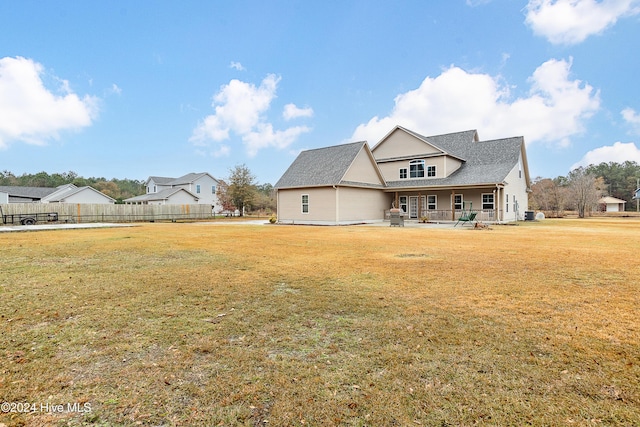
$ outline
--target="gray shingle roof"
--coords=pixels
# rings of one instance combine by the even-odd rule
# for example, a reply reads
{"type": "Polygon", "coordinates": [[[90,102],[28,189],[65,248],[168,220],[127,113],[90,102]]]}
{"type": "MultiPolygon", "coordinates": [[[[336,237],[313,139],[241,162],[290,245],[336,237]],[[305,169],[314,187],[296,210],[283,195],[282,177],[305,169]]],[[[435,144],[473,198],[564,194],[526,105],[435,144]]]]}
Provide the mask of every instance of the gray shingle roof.
{"type": "Polygon", "coordinates": [[[190,173],[183,176],[175,179],[165,184],[172,185],[181,185],[188,184],[193,182],[199,178],[208,174],[205,172],[201,173],[190,173]]]}
{"type": "Polygon", "coordinates": [[[518,162],[524,140],[524,137],[516,137],[485,141],[479,141],[477,131],[471,130],[439,135],[425,136],[399,126],[397,127],[450,155],[464,161],[462,166],[456,171],[447,177],[439,178],[388,181],[386,185],[390,188],[473,185],[499,183],[503,182],[509,173],[518,162]]]}
{"type": "Polygon", "coordinates": [[[178,178],[170,177],[151,176],[147,179],[146,184],[152,179],[156,184],[163,185],[170,185],[175,186],[180,185],[189,184],[201,177],[208,174],[206,171],[201,173],[189,173],[185,175],[178,178]]]}
{"type": "MultiPolygon", "coordinates": [[[[502,183],[510,172],[518,163],[524,141],[524,137],[516,137],[485,141],[479,141],[476,129],[442,135],[424,136],[399,126],[397,127],[450,155],[463,161],[462,166],[448,177],[441,178],[418,179],[387,181],[387,188],[405,188],[476,185],[502,183]]],[[[302,151],[276,184],[274,188],[280,188],[354,184],[342,180],[347,170],[365,142],[358,142],[304,151],[302,151]]],[[[395,159],[377,159],[381,161],[395,159]]],[[[413,159],[421,156],[412,156],[413,159]]]]}
{"type": "Polygon", "coordinates": [[[309,150],[301,152],[295,160],[275,185],[275,188],[282,188],[335,185],[340,184],[348,169],[366,142],[356,142],[345,144],[309,150]]]}
{"type": "Polygon", "coordinates": [[[165,189],[155,193],[149,193],[137,196],[123,200],[126,202],[140,202],[162,200],[168,199],[172,195],[180,191],[185,191],[196,199],[200,199],[196,195],[183,188],[178,187],[174,188],[165,189]]]}
{"type": "Polygon", "coordinates": [[[33,187],[11,186],[0,186],[0,191],[9,194],[9,196],[21,197],[34,199],[38,200],[49,195],[57,190],[57,188],[49,187],[33,187]]]}
{"type": "Polygon", "coordinates": [[[462,166],[456,171],[446,178],[436,178],[417,180],[401,180],[387,182],[389,188],[411,187],[471,185],[499,183],[503,182],[509,173],[518,163],[524,139],[523,137],[515,137],[495,140],[471,142],[465,142],[463,138],[455,138],[449,139],[445,138],[423,137],[428,141],[435,140],[434,144],[448,153],[465,160],[462,166]]]}
{"type": "Polygon", "coordinates": [[[168,185],[170,182],[175,180],[175,178],[171,177],[170,177],[151,176],[147,179],[146,183],[147,183],[151,180],[152,180],[157,184],[164,185],[168,185]]]}

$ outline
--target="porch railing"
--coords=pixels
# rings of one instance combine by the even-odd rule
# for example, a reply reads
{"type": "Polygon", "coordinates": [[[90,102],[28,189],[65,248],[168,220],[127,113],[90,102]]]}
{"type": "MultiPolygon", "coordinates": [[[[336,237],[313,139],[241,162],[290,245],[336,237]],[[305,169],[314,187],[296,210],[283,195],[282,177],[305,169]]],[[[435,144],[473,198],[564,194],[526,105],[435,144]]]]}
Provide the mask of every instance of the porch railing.
{"type": "MultiPolygon", "coordinates": [[[[428,210],[421,212],[421,216],[426,218],[430,221],[452,221],[452,211],[450,210],[428,210]]],[[[487,222],[497,221],[497,210],[488,210],[473,210],[477,212],[476,221],[487,222]]],[[[457,221],[459,217],[464,213],[460,210],[456,210],[453,216],[453,220],[457,221]]],[[[417,217],[411,218],[409,213],[405,212],[403,215],[406,220],[420,220],[422,219],[417,217]]],[[[385,210],[384,215],[384,220],[390,220],[390,215],[389,210],[385,210]]]]}

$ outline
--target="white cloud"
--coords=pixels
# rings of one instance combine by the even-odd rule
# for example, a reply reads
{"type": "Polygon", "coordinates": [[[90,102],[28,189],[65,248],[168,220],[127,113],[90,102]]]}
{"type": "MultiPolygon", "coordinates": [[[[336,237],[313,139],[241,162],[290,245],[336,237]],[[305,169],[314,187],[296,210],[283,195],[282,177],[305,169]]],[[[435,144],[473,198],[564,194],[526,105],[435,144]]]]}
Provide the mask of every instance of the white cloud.
{"type": "Polygon", "coordinates": [[[314,113],[312,108],[308,107],[302,108],[297,107],[294,103],[290,103],[284,106],[283,114],[283,118],[288,121],[296,118],[305,117],[312,117],[314,113]]]}
{"type": "Polygon", "coordinates": [[[10,142],[21,141],[29,144],[42,145],[46,144],[47,140],[59,138],[59,132],[67,130],[77,130],[91,125],[98,112],[98,98],[90,96],[80,97],[71,90],[68,81],[52,76],[46,76],[59,85],[54,92],[45,87],[42,78],[45,73],[42,65],[30,59],[19,57],[5,57],[0,59],[0,129],[0,148],[7,148],[10,142]]]}
{"type": "Polygon", "coordinates": [[[288,128],[282,131],[274,131],[273,126],[269,123],[262,123],[257,126],[255,130],[243,135],[243,141],[247,147],[248,156],[255,156],[260,149],[272,146],[281,149],[288,147],[302,134],[310,131],[310,128],[303,126],[299,126],[288,128]]]}
{"type": "Polygon", "coordinates": [[[234,62],[233,60],[230,64],[230,68],[232,68],[239,71],[244,71],[246,70],[244,66],[239,62],[234,62]]]}
{"type": "Polygon", "coordinates": [[[635,133],[640,133],[640,114],[635,111],[634,109],[630,108],[626,108],[620,112],[626,122],[633,127],[635,133]]]}
{"type": "Polygon", "coordinates": [[[634,161],[640,164],[640,149],[632,142],[626,143],[616,142],[611,146],[605,146],[597,148],[586,153],[584,157],[578,162],[571,166],[571,170],[581,166],[585,167],[592,164],[597,165],[604,162],[606,163],[610,162],[623,163],[626,161],[634,161]]]}
{"type": "Polygon", "coordinates": [[[526,22],[533,30],[535,34],[545,37],[553,44],[576,44],[581,42],[591,35],[598,34],[616,23],[619,18],[636,14],[640,12],[638,0],[604,0],[600,1],[592,0],[530,0],[526,8],[526,22]]]}
{"type": "Polygon", "coordinates": [[[212,105],[215,109],[215,114],[207,116],[194,130],[190,140],[195,146],[208,146],[211,141],[218,142],[230,139],[232,133],[241,137],[247,152],[251,156],[255,156],[260,149],[270,147],[283,148],[293,143],[299,135],[310,130],[306,127],[294,127],[283,130],[274,131],[272,124],[267,121],[267,116],[272,100],[276,98],[276,91],[280,78],[272,74],[265,77],[258,88],[253,84],[234,79],[227,84],[222,86],[219,92],[214,96],[212,105]]]}
{"type": "Polygon", "coordinates": [[[231,150],[229,146],[227,145],[222,144],[215,150],[211,152],[211,155],[216,158],[225,157],[229,156],[231,150]]]}
{"type": "Polygon", "coordinates": [[[107,91],[108,94],[114,94],[119,96],[122,92],[122,90],[117,84],[113,83],[111,87],[107,91]]]}
{"type": "Polygon", "coordinates": [[[511,99],[509,85],[503,84],[501,78],[479,73],[469,73],[457,67],[451,67],[435,78],[427,77],[417,89],[398,95],[395,99],[395,106],[389,115],[382,118],[374,117],[368,123],[359,125],[352,136],[352,140],[366,140],[374,144],[395,126],[400,125],[426,135],[432,135],[471,129],[477,129],[481,138],[486,139],[523,135],[528,143],[542,142],[564,146],[570,144],[570,137],[583,131],[583,121],[599,109],[599,93],[590,86],[578,80],[570,80],[571,61],[552,59],[540,65],[529,79],[531,89],[526,97],[511,99]]]}

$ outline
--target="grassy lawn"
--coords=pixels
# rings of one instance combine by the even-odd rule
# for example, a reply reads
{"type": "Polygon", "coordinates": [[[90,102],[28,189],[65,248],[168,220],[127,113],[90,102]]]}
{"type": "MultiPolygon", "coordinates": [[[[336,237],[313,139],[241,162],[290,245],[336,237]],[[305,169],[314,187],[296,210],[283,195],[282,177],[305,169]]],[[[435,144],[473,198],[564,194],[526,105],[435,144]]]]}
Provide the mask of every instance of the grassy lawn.
{"type": "Polygon", "coordinates": [[[13,402],[12,411],[24,410],[16,402],[33,403],[34,413],[0,412],[0,426],[70,425],[245,426],[402,426],[639,425],[640,403],[640,219],[553,220],[509,226],[495,226],[490,230],[369,227],[313,227],[268,225],[146,224],[132,228],[0,233],[0,402],[13,402]]]}

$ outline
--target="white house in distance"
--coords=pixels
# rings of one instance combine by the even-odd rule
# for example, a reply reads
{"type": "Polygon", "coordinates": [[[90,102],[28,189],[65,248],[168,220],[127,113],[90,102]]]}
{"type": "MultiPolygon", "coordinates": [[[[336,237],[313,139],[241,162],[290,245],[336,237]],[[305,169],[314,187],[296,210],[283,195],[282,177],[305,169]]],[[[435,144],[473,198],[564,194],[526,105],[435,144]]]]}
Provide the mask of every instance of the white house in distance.
{"type": "Polygon", "coordinates": [[[145,181],[146,194],[133,197],[124,200],[125,203],[132,204],[208,204],[212,206],[213,212],[220,212],[222,208],[216,194],[219,183],[220,182],[207,172],[200,173],[190,173],[178,178],[151,176],[145,181]]]}
{"type": "Polygon", "coordinates": [[[89,186],[82,187],[78,187],[72,184],[65,184],[55,188],[45,187],[0,186],[0,192],[6,194],[8,197],[0,197],[0,203],[5,203],[3,200],[6,199],[6,203],[62,203],[87,204],[114,204],[116,200],[89,186]]]}
{"type": "Polygon", "coordinates": [[[626,201],[624,200],[609,196],[605,196],[598,200],[598,204],[601,206],[601,210],[605,212],[625,212],[625,207],[626,201]]]}
{"type": "Polygon", "coordinates": [[[389,209],[393,206],[400,208],[407,219],[456,220],[465,212],[473,210],[481,221],[512,221],[524,219],[524,214],[528,207],[530,180],[524,138],[520,137],[481,141],[476,130],[472,130],[442,135],[424,136],[397,125],[371,150],[366,141],[302,151],[276,184],[279,223],[338,225],[381,221],[388,216],[389,209]]]}

